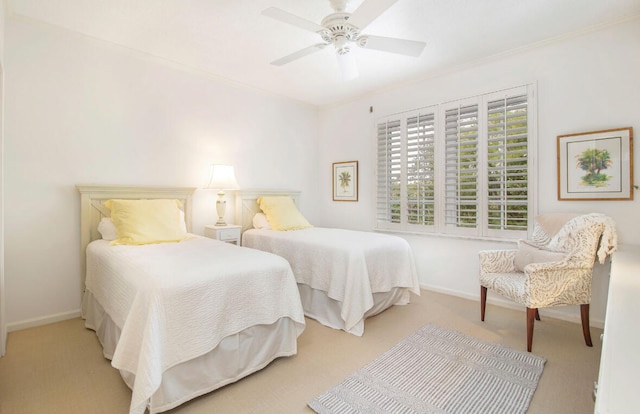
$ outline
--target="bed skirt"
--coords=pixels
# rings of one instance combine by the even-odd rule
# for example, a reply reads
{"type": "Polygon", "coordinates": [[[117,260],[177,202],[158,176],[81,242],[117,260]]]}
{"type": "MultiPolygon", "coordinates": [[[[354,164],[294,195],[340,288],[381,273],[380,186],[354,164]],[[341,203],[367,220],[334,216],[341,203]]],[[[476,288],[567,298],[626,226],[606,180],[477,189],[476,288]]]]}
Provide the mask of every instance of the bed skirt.
{"type": "MultiPolygon", "coordinates": [[[[161,385],[152,396],[149,405],[149,412],[153,414],[169,410],[185,402],[236,381],[265,367],[276,358],[295,355],[297,351],[297,331],[295,322],[288,318],[283,317],[273,324],[253,326],[236,334],[225,337],[215,349],[204,355],[169,368],[163,374],[161,385]]],[[[87,289],[83,298],[82,313],[86,327],[95,331],[102,345],[104,357],[111,360],[116,348],[121,331],[87,289]]],[[[121,375],[127,385],[132,388],[136,374],[120,369],[121,375]]]]}
{"type": "Polygon", "coordinates": [[[325,326],[345,331],[358,336],[362,336],[364,332],[364,320],[380,313],[393,305],[407,305],[410,301],[410,288],[403,288],[397,287],[388,292],[373,293],[374,306],[367,310],[363,317],[357,324],[350,328],[346,328],[344,319],[341,317],[342,303],[329,297],[326,292],[314,289],[305,284],[298,283],[298,287],[300,294],[305,316],[315,320],[325,326]]]}

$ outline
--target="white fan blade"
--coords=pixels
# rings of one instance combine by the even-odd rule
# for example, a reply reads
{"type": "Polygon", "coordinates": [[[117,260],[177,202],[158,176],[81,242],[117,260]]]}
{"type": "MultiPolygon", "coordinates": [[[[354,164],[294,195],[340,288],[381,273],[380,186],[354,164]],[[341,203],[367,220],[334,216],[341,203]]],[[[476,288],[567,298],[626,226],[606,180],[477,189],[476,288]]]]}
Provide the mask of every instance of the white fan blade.
{"type": "Polygon", "coordinates": [[[275,7],[271,7],[262,11],[262,14],[285,23],[316,33],[320,31],[326,30],[324,27],[303,18],[297,16],[285,11],[275,7]]]}
{"type": "Polygon", "coordinates": [[[321,43],[319,44],[313,45],[300,50],[284,57],[271,62],[272,65],[281,66],[290,62],[298,59],[321,50],[328,45],[325,43],[321,43]]]}
{"type": "Polygon", "coordinates": [[[342,76],[345,81],[351,80],[357,78],[359,75],[354,55],[352,52],[344,54],[336,53],[337,58],[340,69],[342,76]]]}
{"type": "Polygon", "coordinates": [[[348,21],[349,24],[361,30],[362,30],[391,6],[399,0],[365,0],[351,15],[348,21]]]}
{"type": "Polygon", "coordinates": [[[367,35],[360,37],[356,43],[360,46],[367,49],[371,49],[417,57],[421,54],[426,44],[425,42],[410,40],[377,36],[367,35]]]}

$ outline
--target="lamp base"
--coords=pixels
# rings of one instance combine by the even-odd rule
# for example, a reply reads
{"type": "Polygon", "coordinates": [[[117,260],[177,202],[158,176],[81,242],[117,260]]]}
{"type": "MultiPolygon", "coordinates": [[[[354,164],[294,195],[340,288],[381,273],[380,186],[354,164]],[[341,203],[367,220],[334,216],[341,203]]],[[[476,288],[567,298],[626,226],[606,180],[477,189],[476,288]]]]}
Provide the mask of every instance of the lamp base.
{"type": "Polygon", "coordinates": [[[216,208],[218,216],[218,221],[214,224],[217,226],[225,226],[227,225],[224,219],[226,207],[226,201],[222,198],[224,198],[224,193],[225,192],[222,191],[218,192],[218,199],[216,202],[216,208]]]}

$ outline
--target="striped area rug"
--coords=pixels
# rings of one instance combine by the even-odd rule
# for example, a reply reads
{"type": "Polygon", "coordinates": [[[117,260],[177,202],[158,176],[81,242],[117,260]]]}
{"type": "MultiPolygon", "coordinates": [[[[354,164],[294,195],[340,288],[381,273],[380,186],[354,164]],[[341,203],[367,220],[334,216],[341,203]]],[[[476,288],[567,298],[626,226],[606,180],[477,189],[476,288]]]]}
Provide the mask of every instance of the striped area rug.
{"type": "Polygon", "coordinates": [[[546,360],[530,353],[514,350],[503,345],[485,341],[434,325],[426,325],[403,340],[386,352],[308,404],[318,414],[433,413],[464,414],[477,413],[506,414],[525,413],[535,390],[546,360]]]}

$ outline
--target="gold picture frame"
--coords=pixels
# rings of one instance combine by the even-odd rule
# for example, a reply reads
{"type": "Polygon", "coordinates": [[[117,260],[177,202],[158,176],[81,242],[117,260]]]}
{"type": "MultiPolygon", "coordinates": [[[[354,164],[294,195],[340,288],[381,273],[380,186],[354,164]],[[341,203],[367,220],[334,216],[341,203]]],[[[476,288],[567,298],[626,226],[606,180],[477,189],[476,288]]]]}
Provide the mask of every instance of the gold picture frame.
{"type": "Polygon", "coordinates": [[[558,199],[559,200],[633,200],[633,134],[632,127],[620,128],[581,133],[562,135],[557,137],[558,199]]]}
{"type": "Polygon", "coordinates": [[[333,183],[333,201],[341,201],[358,202],[358,161],[347,161],[345,162],[337,162],[333,163],[332,179],[333,183]]]}

